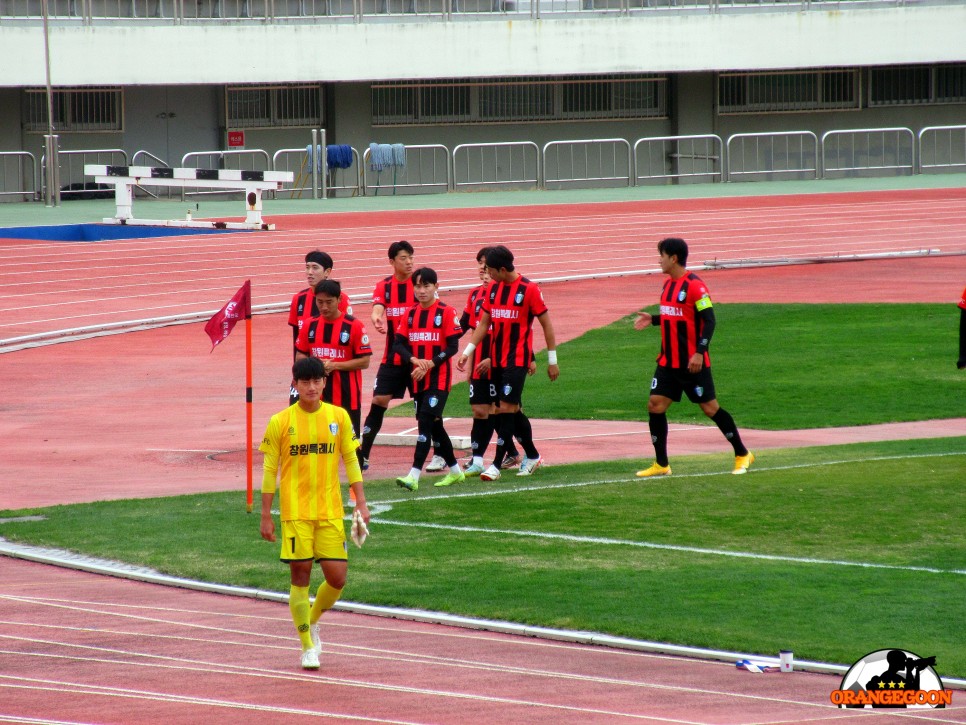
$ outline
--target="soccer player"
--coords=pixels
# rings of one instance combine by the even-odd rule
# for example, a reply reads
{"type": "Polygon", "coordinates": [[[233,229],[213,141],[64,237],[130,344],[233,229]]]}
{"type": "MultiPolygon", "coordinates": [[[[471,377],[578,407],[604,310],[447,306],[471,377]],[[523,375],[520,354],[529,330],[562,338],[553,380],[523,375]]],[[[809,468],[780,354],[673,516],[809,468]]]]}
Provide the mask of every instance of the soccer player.
{"type": "Polygon", "coordinates": [[[357,502],[356,509],[367,524],[370,520],[356,450],[359,444],[346,410],[320,401],[326,369],[318,358],[302,358],[293,364],[293,377],[299,396],[298,402],[271,417],[259,449],[264,454],[260,532],[263,539],[274,542],[277,538],[272,509],[277,484],[280,492],[281,545],[280,560],[290,565],[290,586],[289,607],[302,646],[301,665],[304,669],[318,669],[321,646],[318,620],[340,597],[347,576],[347,553],[338,465],[340,457],[357,502]],[[314,603],[309,602],[309,588],[313,561],[319,561],[324,579],[317,591],[314,603]]]}
{"type": "Polygon", "coordinates": [[[361,429],[362,371],[368,368],[372,353],[365,327],[361,320],[340,311],[341,285],[336,280],[326,279],[316,284],[314,292],[314,303],[319,312],[318,316],[310,318],[301,328],[296,345],[296,358],[313,357],[322,360],[326,377],[322,397],[323,402],[339,406],[347,411],[357,435],[361,429]]]}
{"type": "MultiPolygon", "coordinates": [[[[331,256],[317,249],[306,254],[305,259],[305,265],[307,281],[309,286],[294,295],[290,305],[288,324],[293,328],[293,349],[297,346],[298,335],[305,321],[313,317],[318,317],[319,313],[314,303],[314,288],[320,281],[330,278],[334,264],[331,256]]],[[[340,311],[351,316],[352,311],[347,294],[342,293],[339,304],[340,311]]],[[[297,397],[293,381],[290,391],[289,404],[295,404],[297,397]]],[[[293,350],[293,362],[296,357],[293,350]]]]}
{"type": "Polygon", "coordinates": [[[412,468],[408,474],[396,479],[396,483],[410,491],[417,491],[420,474],[430,450],[431,441],[436,440],[450,472],[433,485],[443,487],[464,481],[465,477],[456,460],[450,438],[443,426],[442,415],[452,384],[450,359],[458,352],[458,341],[462,333],[456,309],[438,300],[438,275],[432,268],[424,267],[415,271],[412,277],[414,294],[417,301],[399,321],[396,328],[393,351],[400,361],[411,370],[412,394],[415,402],[418,433],[412,468]]]}
{"type": "Polygon", "coordinates": [[[966,291],[965,289],[958,305],[960,309],[960,322],[959,345],[959,357],[957,363],[957,369],[966,369],[966,291]]]}
{"type": "MultiPolygon", "coordinates": [[[[464,470],[465,476],[479,476],[485,469],[483,457],[492,435],[496,417],[497,392],[490,378],[490,341],[488,333],[476,348],[470,361],[469,386],[469,395],[472,414],[471,443],[473,458],[464,470]]],[[[470,291],[460,322],[464,334],[477,328],[485,295],[491,281],[486,268],[486,254],[490,247],[482,247],[476,256],[481,284],[470,291]]],[[[505,441],[506,451],[502,469],[518,466],[522,459],[511,440],[505,441]]]]}
{"type": "Polygon", "coordinates": [[[526,454],[516,475],[529,477],[543,461],[534,445],[530,423],[520,410],[523,389],[533,355],[532,327],[534,318],[540,322],[548,348],[548,377],[554,382],[559,376],[554,329],[546,306],[538,286],[515,270],[513,253],[506,247],[498,244],[486,252],[487,273],[492,280],[485,294],[477,327],[457,362],[457,367],[462,371],[478,345],[490,333],[491,378],[498,395],[496,423],[497,446],[493,463],[479,475],[482,481],[498,480],[506,452],[505,442],[517,435],[526,454]]]}
{"type": "MultiPolygon", "coordinates": [[[[362,470],[367,470],[371,449],[382,425],[386,411],[392,399],[402,399],[410,385],[410,370],[393,350],[396,329],[400,320],[414,304],[412,277],[414,266],[414,248],[405,240],[392,243],[388,250],[388,257],[393,269],[393,274],[379,281],[373,291],[371,319],[376,330],[385,335],[386,341],[382,360],[377,372],[370,408],[363,425],[361,454],[363,458],[362,470]]],[[[436,458],[427,470],[442,470],[436,458]]]]}
{"type": "Polygon", "coordinates": [[[636,472],[637,477],[671,476],[667,450],[668,426],[666,412],[671,403],[680,401],[682,391],[713,421],[732,445],[736,456],[733,474],[744,474],[755,460],[754,456],[744,445],[732,416],[717,403],[710,366],[709,347],[715,327],[715,316],[707,287],[699,277],[687,270],[688,246],[681,238],[666,238],[658,243],[661,270],[669,276],[662,288],[659,314],[640,312],[634,326],[638,331],[650,326],[661,326],[661,348],[648,402],[649,428],[655,452],[656,461],[649,468],[636,472]]]}

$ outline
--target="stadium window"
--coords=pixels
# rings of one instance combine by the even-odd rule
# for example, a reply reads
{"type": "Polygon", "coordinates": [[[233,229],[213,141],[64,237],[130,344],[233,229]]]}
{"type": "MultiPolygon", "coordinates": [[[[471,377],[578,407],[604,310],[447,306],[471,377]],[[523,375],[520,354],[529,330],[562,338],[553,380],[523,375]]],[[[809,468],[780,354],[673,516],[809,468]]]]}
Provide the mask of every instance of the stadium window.
{"type": "Polygon", "coordinates": [[[374,126],[407,125],[506,123],[539,120],[595,120],[615,118],[666,118],[667,98],[667,82],[665,78],[653,76],[587,76],[558,78],[541,77],[482,79],[441,79],[425,82],[390,82],[371,86],[372,122],[374,126]]]}
{"type": "Polygon", "coordinates": [[[324,105],[324,94],[322,86],[315,84],[296,85],[288,84],[280,86],[260,86],[226,87],[225,105],[227,126],[231,128],[246,129],[281,127],[315,127],[324,125],[323,109],[324,105]]]}
{"type": "MultiPolygon", "coordinates": [[[[53,129],[58,132],[114,132],[123,131],[123,92],[121,88],[79,88],[75,89],[54,89],[52,97],[53,117],[53,129]]],[[[22,123],[24,131],[30,133],[46,133],[48,129],[47,118],[47,98],[45,89],[24,89],[25,96],[22,108],[22,123]]]]}
{"type": "Polygon", "coordinates": [[[942,64],[940,65],[922,65],[892,66],[872,68],[868,73],[869,85],[869,106],[918,105],[956,103],[966,102],[966,64],[942,64]]]}
{"type": "Polygon", "coordinates": [[[729,114],[794,112],[824,110],[859,109],[858,75],[858,69],[823,69],[821,70],[738,73],[722,73],[718,75],[717,84],[718,112],[723,115],[729,114]]]}

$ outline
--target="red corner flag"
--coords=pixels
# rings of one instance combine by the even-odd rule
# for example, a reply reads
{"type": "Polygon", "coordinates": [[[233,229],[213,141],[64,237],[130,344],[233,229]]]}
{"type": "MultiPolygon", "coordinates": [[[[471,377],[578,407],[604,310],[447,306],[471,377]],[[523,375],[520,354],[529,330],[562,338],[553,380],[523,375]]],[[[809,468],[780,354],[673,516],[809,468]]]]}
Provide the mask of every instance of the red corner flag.
{"type": "Polygon", "coordinates": [[[242,319],[251,318],[251,301],[250,280],[247,280],[226,305],[207,322],[204,329],[212,341],[212,349],[228,337],[236,323],[242,319]]]}

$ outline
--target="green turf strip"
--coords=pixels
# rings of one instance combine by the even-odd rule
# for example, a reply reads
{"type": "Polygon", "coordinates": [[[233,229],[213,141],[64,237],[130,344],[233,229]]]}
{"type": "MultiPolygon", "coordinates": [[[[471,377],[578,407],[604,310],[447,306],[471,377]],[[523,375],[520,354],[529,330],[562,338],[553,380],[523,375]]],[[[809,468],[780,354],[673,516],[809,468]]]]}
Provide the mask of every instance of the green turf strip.
{"type": "MultiPolygon", "coordinates": [[[[799,658],[849,664],[873,649],[903,647],[924,656],[936,655],[941,676],[966,676],[966,494],[962,485],[966,462],[966,437],[760,452],[754,469],[743,477],[730,476],[730,455],[680,457],[671,478],[645,482],[632,477],[641,460],[545,467],[521,486],[515,481],[465,483],[444,491],[432,488],[429,475],[416,495],[404,493],[390,481],[367,482],[369,505],[380,505],[364,550],[351,550],[349,580],[344,596],[352,601],[409,607],[682,644],[774,655],[782,648],[793,649],[799,658]]],[[[145,500],[126,500],[18,511],[15,515],[42,514],[45,520],[0,523],[0,535],[10,540],[62,548],[151,567],[172,575],[283,592],[288,590],[288,569],[277,561],[277,547],[258,538],[258,516],[246,514],[241,491],[145,500]]]]}
{"type": "MultiPolygon", "coordinates": [[[[715,306],[717,323],[711,348],[712,366],[718,400],[734,417],[739,427],[776,430],[844,426],[964,416],[964,375],[954,367],[958,352],[958,311],[953,304],[784,305],[728,304],[715,306]]],[[[552,384],[546,377],[546,352],[537,355],[539,371],[525,383],[524,408],[531,418],[623,420],[646,421],[646,401],[660,343],[659,330],[634,331],[631,316],[559,346],[561,378],[552,384]]],[[[467,384],[460,382],[449,396],[445,413],[448,417],[470,417],[467,384]]],[[[669,409],[669,420],[681,423],[709,423],[698,407],[685,401],[669,409]]],[[[412,415],[409,405],[393,411],[395,415],[412,415]]]]}

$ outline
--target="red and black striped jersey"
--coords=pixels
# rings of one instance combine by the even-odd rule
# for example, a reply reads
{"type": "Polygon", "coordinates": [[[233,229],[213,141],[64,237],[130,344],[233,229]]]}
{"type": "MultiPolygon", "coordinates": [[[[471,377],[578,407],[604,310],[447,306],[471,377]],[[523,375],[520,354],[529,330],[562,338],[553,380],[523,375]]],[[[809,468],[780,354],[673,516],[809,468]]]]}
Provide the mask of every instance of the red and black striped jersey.
{"type": "Polygon", "coordinates": [[[383,356],[382,362],[401,366],[402,360],[391,351],[400,319],[406,315],[415,302],[411,278],[401,283],[393,276],[389,276],[378,282],[373,293],[372,304],[384,305],[386,316],[386,344],[383,356]]]}
{"type": "Polygon", "coordinates": [[[676,280],[670,277],[665,281],[660,300],[659,324],[661,329],[661,351],[657,359],[658,365],[674,368],[687,368],[691,356],[698,352],[700,343],[703,351],[705,368],[710,366],[710,358],[706,348],[710,338],[704,327],[704,321],[698,314],[703,311],[713,309],[707,286],[698,276],[687,271],[683,276],[676,280]]]}
{"type": "MultiPolygon", "coordinates": [[[[331,321],[318,317],[308,319],[299,333],[296,349],[303,354],[313,357],[338,361],[345,361],[373,354],[363,322],[353,317],[346,315],[331,321]]],[[[322,395],[322,400],[350,411],[361,409],[362,370],[344,371],[338,370],[329,375],[326,379],[322,395]]]]}
{"type": "MultiPolygon", "coordinates": [[[[477,327],[482,311],[485,294],[490,285],[484,284],[470,291],[463,313],[467,320],[467,328],[473,329],[477,327]]],[[[476,365],[484,359],[490,357],[490,335],[492,328],[492,323],[487,334],[474,351],[471,370],[475,369],[476,365]]]]}
{"type": "Polygon", "coordinates": [[[512,282],[491,282],[487,288],[481,310],[490,314],[491,325],[490,329],[491,341],[492,365],[497,368],[518,367],[527,367],[533,357],[532,325],[534,318],[548,311],[539,286],[522,275],[512,282]]]}
{"type": "Polygon", "coordinates": [[[438,357],[450,347],[449,341],[450,337],[459,337],[462,333],[456,309],[438,300],[426,309],[418,304],[412,307],[399,323],[396,333],[404,338],[414,358],[435,360],[436,366],[421,380],[412,382],[412,393],[433,390],[450,391],[452,379],[451,359],[448,357],[441,362],[438,357]]]}

